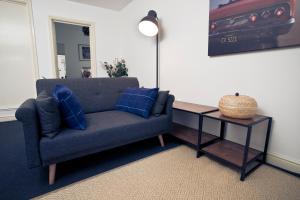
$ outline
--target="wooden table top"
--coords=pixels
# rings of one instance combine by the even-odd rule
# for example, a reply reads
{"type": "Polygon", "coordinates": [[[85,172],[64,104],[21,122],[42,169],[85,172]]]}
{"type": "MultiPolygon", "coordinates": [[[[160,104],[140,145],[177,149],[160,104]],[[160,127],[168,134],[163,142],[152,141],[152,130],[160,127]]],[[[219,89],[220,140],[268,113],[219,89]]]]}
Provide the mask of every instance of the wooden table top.
{"type": "Polygon", "coordinates": [[[214,111],[217,111],[218,109],[219,108],[215,107],[203,105],[191,103],[179,101],[175,101],[173,104],[173,108],[179,110],[191,112],[197,114],[202,114],[214,111]]]}
{"type": "Polygon", "coordinates": [[[232,123],[239,125],[246,126],[252,125],[258,123],[267,119],[269,119],[269,117],[261,115],[255,115],[253,118],[249,119],[236,119],[234,118],[226,117],[223,115],[222,115],[220,111],[216,111],[218,112],[214,112],[205,114],[206,117],[209,117],[215,119],[219,119],[227,122],[232,123]]]}

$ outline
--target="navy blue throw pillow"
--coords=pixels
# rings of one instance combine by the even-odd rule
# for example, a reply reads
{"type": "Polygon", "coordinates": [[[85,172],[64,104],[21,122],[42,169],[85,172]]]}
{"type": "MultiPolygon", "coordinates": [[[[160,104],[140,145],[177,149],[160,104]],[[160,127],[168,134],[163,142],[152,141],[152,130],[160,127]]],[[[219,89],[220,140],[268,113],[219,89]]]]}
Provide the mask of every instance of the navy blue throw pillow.
{"type": "Polygon", "coordinates": [[[63,85],[56,85],[53,92],[53,95],[58,102],[59,103],[59,107],[63,117],[63,119],[66,123],[69,128],[74,129],[82,130],[86,129],[86,123],[85,116],[77,98],[69,88],[63,85]]]}
{"type": "Polygon", "coordinates": [[[116,109],[119,110],[129,112],[135,114],[136,114],[145,118],[148,118],[151,113],[152,109],[153,106],[156,101],[157,96],[158,92],[158,88],[149,89],[145,88],[128,88],[120,96],[116,105],[116,109]]]}

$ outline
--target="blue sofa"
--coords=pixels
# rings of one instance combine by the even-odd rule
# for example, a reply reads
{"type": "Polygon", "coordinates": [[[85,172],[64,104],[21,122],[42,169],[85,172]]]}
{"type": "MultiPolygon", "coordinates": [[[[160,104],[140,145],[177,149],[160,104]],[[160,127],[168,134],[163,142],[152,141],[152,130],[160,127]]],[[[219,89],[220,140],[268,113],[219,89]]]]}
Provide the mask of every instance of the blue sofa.
{"type": "Polygon", "coordinates": [[[129,87],[140,87],[137,78],[93,78],[91,79],[41,79],[36,82],[36,88],[38,94],[44,90],[51,94],[53,89],[56,84],[63,84],[70,88],[76,95],[85,113],[88,126],[86,130],[75,130],[66,128],[62,128],[61,132],[53,138],[43,137],[40,133],[40,128],[39,119],[35,103],[35,99],[28,99],[19,107],[16,113],[16,118],[22,122],[26,146],[26,154],[29,168],[44,166],[49,166],[49,183],[53,185],[55,177],[56,164],[65,161],[116,147],[149,138],[158,136],[163,147],[163,141],[162,134],[170,132],[172,124],[172,106],[175,96],[169,95],[163,114],[157,117],[153,116],[147,119],[141,117],[130,113],[115,110],[115,104],[120,94],[125,89],[129,87]]]}

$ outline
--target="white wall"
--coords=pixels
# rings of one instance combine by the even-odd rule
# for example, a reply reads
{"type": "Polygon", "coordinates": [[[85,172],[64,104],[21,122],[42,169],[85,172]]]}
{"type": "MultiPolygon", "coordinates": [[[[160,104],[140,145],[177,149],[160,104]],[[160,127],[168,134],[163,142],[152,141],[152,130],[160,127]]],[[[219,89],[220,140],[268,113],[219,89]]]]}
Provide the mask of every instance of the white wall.
{"type": "MultiPolygon", "coordinates": [[[[300,71],[299,62],[300,48],[274,50],[215,57],[211,58],[207,56],[208,39],[209,1],[190,0],[186,1],[178,0],[135,0],[121,11],[122,20],[122,33],[121,38],[123,55],[129,65],[129,75],[138,77],[142,85],[152,88],[155,84],[155,38],[148,38],[141,35],[137,28],[138,21],[147,14],[148,10],[153,9],[157,11],[163,28],[163,36],[160,45],[160,72],[161,88],[171,90],[177,100],[217,106],[219,98],[226,94],[234,94],[237,90],[241,94],[246,94],[255,98],[259,105],[259,113],[274,117],[274,125],[270,140],[269,153],[296,163],[300,164],[300,149],[299,145],[300,137],[299,131],[300,101],[300,71]]],[[[174,119],[190,126],[196,127],[197,121],[194,116],[181,114],[177,112],[174,119]]],[[[227,130],[232,133],[226,137],[241,143],[243,138],[239,128],[231,126],[227,130]]],[[[255,128],[255,141],[251,141],[253,146],[261,148],[263,137],[259,131],[264,130],[264,124],[255,128]]],[[[207,124],[206,129],[216,129],[217,125],[210,120],[207,124]]]]}
{"type": "MultiPolygon", "coordinates": [[[[50,30],[49,17],[53,16],[86,21],[95,23],[96,33],[96,46],[97,64],[100,61],[111,61],[120,55],[119,34],[119,17],[118,12],[114,11],[72,2],[64,0],[32,0],[32,4],[34,21],[36,40],[37,51],[38,57],[40,77],[52,78],[54,77],[53,68],[51,47],[50,38],[50,30]]],[[[106,76],[106,72],[102,69],[99,63],[97,76],[106,76]]]]}
{"type": "Polygon", "coordinates": [[[55,23],[56,41],[58,43],[64,44],[65,55],[66,61],[66,73],[67,77],[72,78],[80,78],[82,77],[81,72],[82,67],[90,68],[91,67],[91,63],[90,61],[86,61],[80,60],[79,54],[78,45],[81,44],[89,45],[90,41],[90,38],[82,32],[82,26],[68,24],[60,23],[55,23]]]}

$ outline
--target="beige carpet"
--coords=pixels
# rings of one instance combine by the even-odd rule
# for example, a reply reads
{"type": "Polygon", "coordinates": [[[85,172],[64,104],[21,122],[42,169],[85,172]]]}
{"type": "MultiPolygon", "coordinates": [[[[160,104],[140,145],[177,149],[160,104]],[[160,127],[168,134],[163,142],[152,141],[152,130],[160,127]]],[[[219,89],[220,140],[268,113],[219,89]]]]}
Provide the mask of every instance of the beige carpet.
{"type": "Polygon", "coordinates": [[[259,168],[242,183],[239,179],[239,174],[235,171],[213,161],[204,156],[198,159],[195,158],[195,151],[185,146],[181,146],[174,149],[169,150],[135,162],[96,176],[92,177],[39,197],[37,199],[47,199],[51,200],[62,199],[72,200],[81,199],[102,199],[106,200],[123,199],[128,199],[132,200],[137,199],[141,200],[164,199],[195,199],[199,200],[203,199],[207,200],[212,199],[236,199],[241,200],[245,199],[296,200],[300,200],[300,179],[288,174],[264,165],[259,168]]]}

